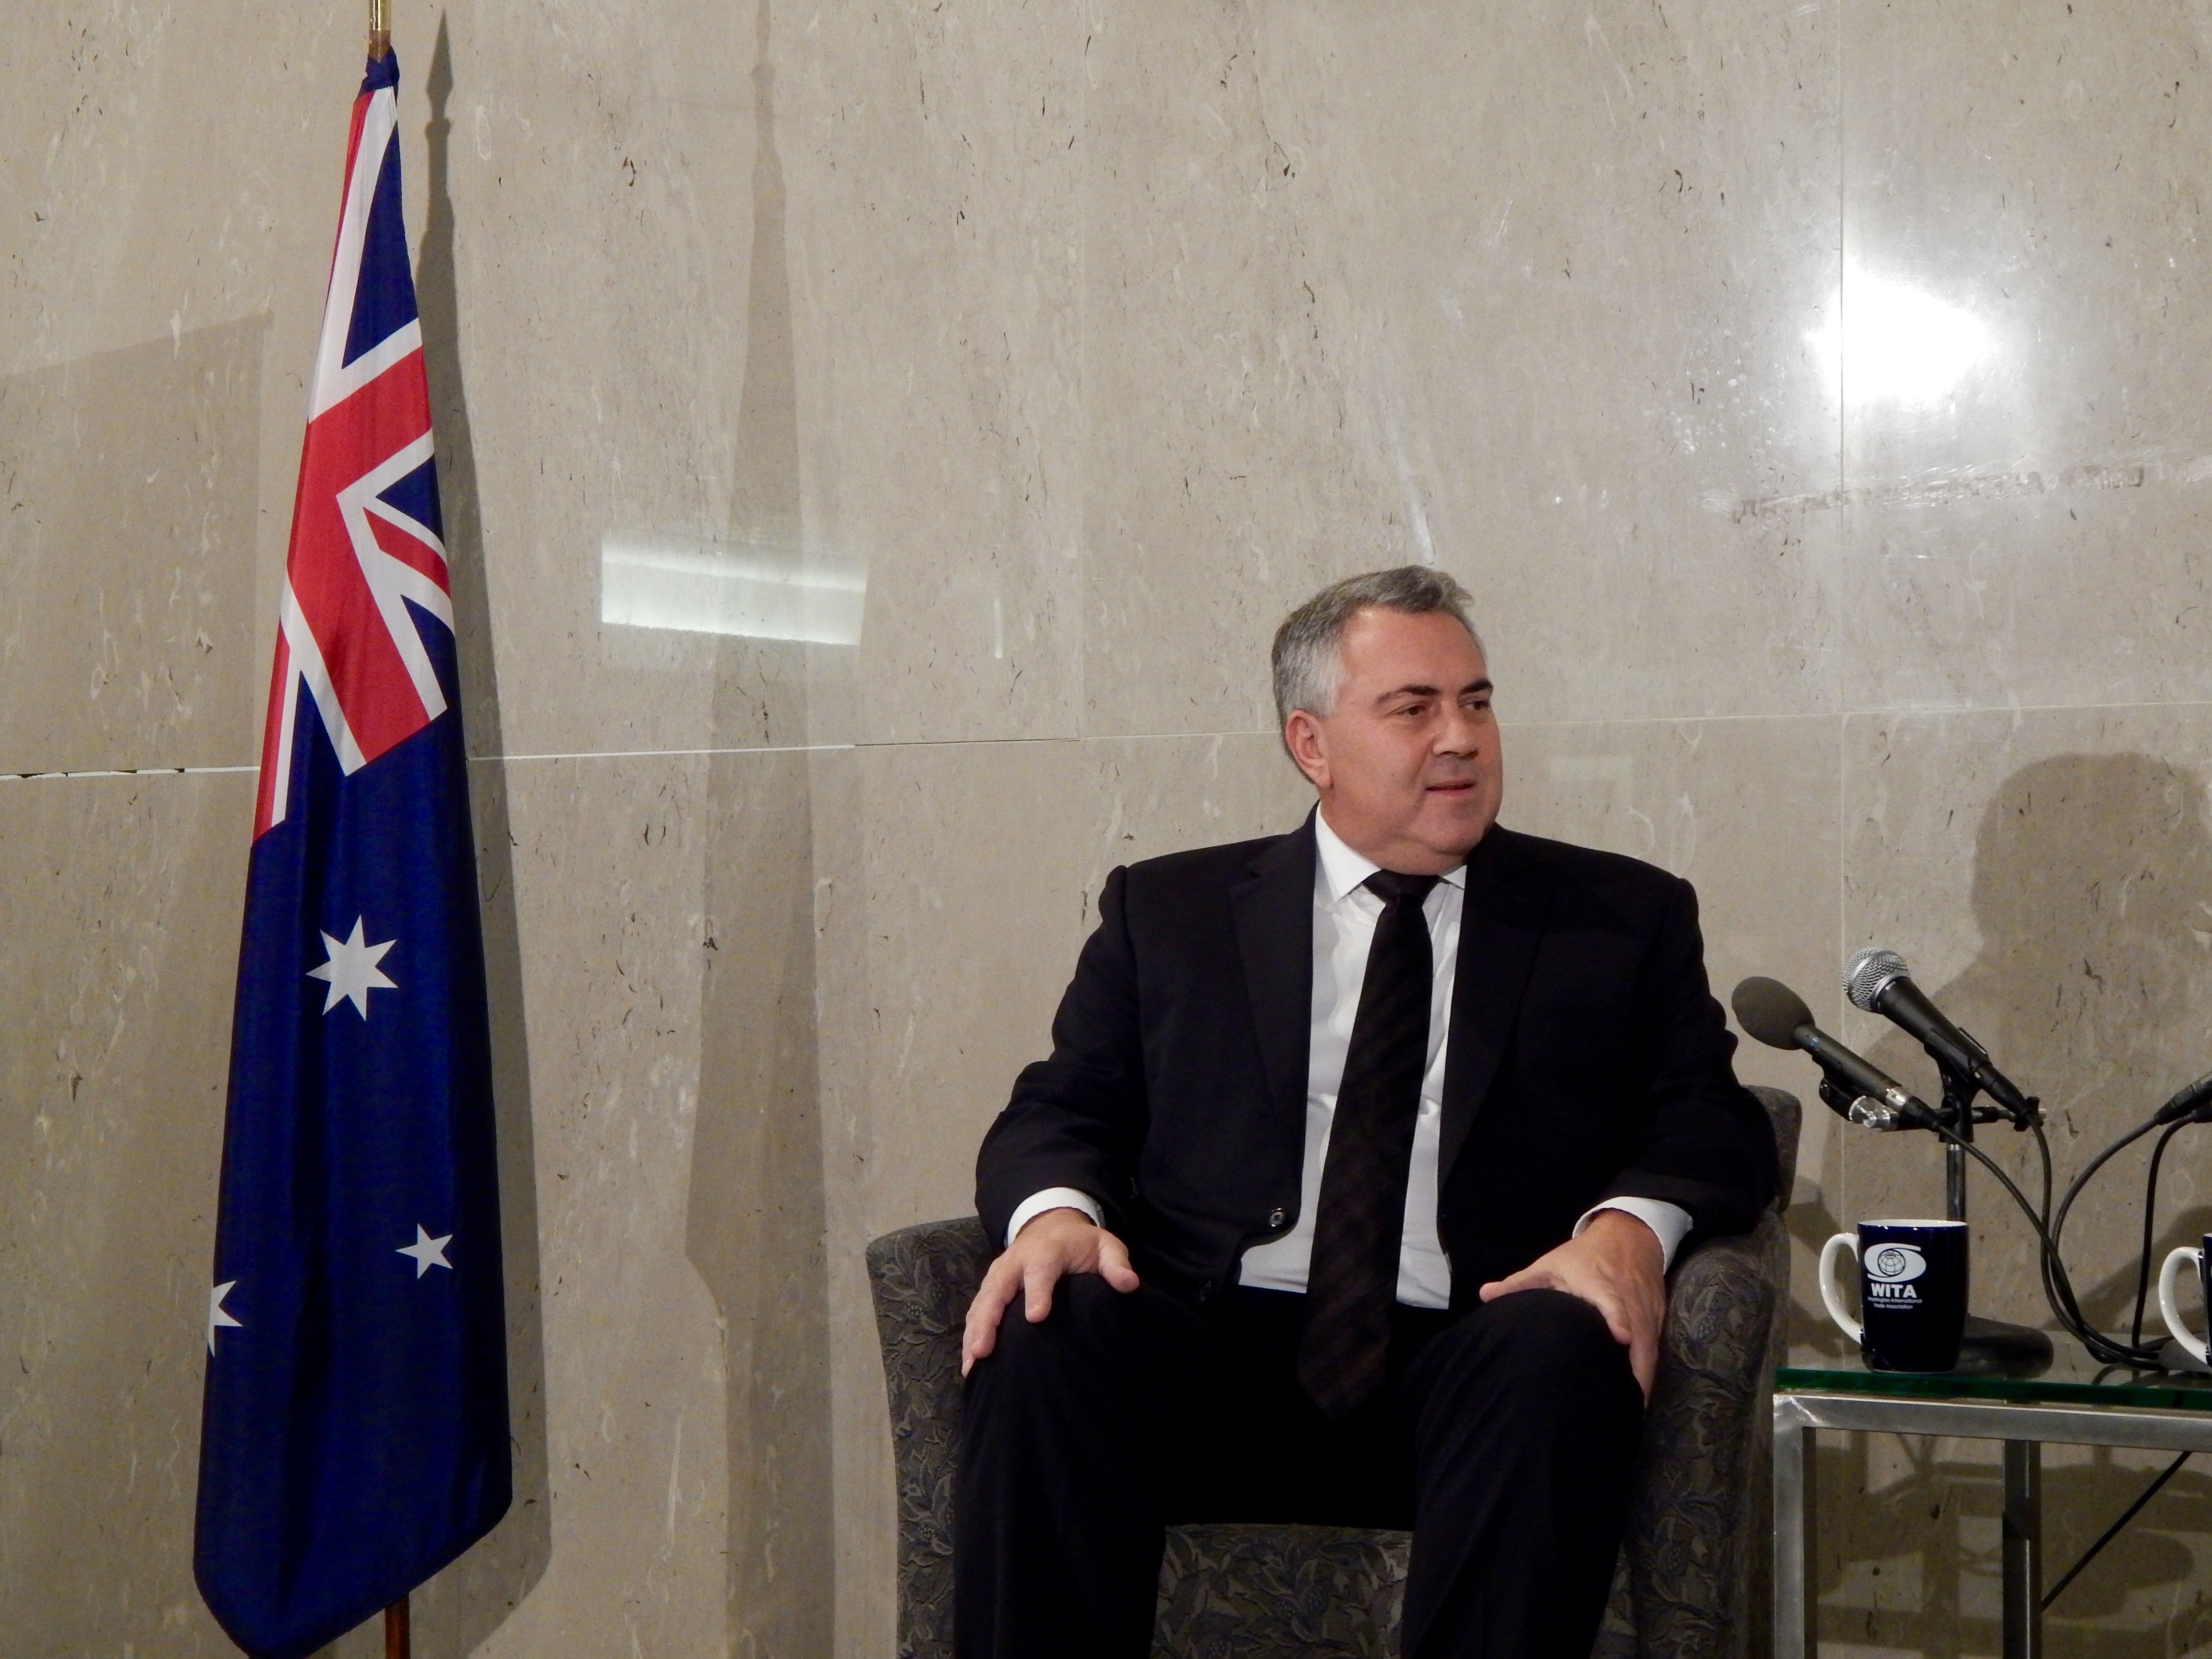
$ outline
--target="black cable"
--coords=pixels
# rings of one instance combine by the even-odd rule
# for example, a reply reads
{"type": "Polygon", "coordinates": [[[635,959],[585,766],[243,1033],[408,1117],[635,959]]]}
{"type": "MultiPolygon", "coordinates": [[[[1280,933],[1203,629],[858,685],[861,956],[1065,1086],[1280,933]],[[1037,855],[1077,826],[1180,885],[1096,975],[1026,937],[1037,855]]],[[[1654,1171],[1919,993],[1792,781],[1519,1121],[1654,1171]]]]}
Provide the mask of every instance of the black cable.
{"type": "Polygon", "coordinates": [[[2027,1127],[2032,1131],[2039,1155],[2042,1180],[2041,1212],[2047,1219],[2051,1214],[2054,1178],[2052,1152],[2039,1115],[2029,1120],[2027,1127]]]}
{"type": "Polygon", "coordinates": [[[2047,1298],[2063,1325],[2096,1359],[2138,1367],[2157,1368],[2157,1357],[2133,1346],[2118,1342],[2092,1328],[2081,1312],[2051,1231],[2006,1172],[1974,1144],[1939,1122],[1929,1125],[1942,1139],[1957,1146],[1981,1164],[2002,1185],[2034,1230],[2043,1249],[2042,1276],[2047,1298]]]}
{"type": "Polygon", "coordinates": [[[2060,1253],[2064,1229],[2075,1203],[2093,1176],[2116,1155],[2165,1122],[2170,1129],[2183,1121],[2170,1118],[2172,1103],[2099,1152],[2069,1184],[2051,1219],[2049,1235],[2051,1255],[2042,1266],[2046,1294],[2063,1325],[2100,1361],[2142,1369],[2162,1369],[2162,1356],[2156,1344],[2146,1347],[2142,1342],[2139,1320],[2132,1331],[2130,1342],[2123,1343],[2091,1330],[2082,1317],[2060,1253]]]}
{"type": "Polygon", "coordinates": [[[2142,1334],[2149,1285],[2151,1255],[2154,1244],[2156,1196],[2160,1165],[2169,1142],[2188,1121],[2185,1119],[2168,1125],[2155,1144],[2148,1168],[2142,1211],[2142,1224],[2138,1279],[2130,1339],[2136,1346],[2142,1346],[2142,1334]]]}
{"type": "Polygon", "coordinates": [[[2114,1156],[2159,1126],[2159,1118],[2154,1116],[2112,1143],[2096,1156],[2071,1182],[2057,1209],[2051,1229],[2055,1238],[2062,1236],[2066,1219],[2077,1196],[2097,1171],[2114,1156]]]}
{"type": "Polygon", "coordinates": [[[2087,1565],[2112,1540],[2183,1466],[2193,1453],[2185,1450],[2158,1474],[2128,1508],[2087,1550],[2068,1571],[2043,1595],[2039,1608],[2046,1612],[2058,1596],[2087,1565]]]}

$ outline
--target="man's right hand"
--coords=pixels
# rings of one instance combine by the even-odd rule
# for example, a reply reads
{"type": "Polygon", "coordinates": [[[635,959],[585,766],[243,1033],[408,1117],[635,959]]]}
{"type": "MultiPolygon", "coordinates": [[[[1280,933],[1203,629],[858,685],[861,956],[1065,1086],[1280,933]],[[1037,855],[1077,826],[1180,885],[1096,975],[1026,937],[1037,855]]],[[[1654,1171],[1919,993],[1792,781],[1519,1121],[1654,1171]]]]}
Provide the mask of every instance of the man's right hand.
{"type": "Polygon", "coordinates": [[[1140,1283],[1122,1241],[1076,1209],[1057,1207],[1032,1217],[988,1270],[966,1318],[962,1360],[963,1376],[994,1349],[1000,1320],[1018,1294],[1023,1296],[1027,1321],[1039,1323],[1050,1314],[1054,1285],[1066,1273],[1097,1273],[1119,1292],[1133,1291],[1140,1283]]]}

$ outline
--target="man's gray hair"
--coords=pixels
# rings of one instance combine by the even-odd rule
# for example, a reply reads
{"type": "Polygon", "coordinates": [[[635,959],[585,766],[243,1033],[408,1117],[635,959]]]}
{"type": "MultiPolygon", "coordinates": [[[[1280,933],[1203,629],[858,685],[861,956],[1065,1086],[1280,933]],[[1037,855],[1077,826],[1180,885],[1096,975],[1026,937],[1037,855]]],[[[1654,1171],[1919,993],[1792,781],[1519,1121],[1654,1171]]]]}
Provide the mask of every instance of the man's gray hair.
{"type": "Polygon", "coordinates": [[[1298,708],[1324,718],[1331,713],[1342,678],[1342,642],[1346,626],[1360,611],[1376,607],[1412,615],[1448,613],[1466,627],[1479,652],[1483,645],[1468,613],[1473,597],[1449,574],[1426,567],[1411,565],[1352,576],[1326,587],[1297,608],[1284,620],[1274,637],[1272,652],[1273,682],[1279,722],[1298,708]]]}

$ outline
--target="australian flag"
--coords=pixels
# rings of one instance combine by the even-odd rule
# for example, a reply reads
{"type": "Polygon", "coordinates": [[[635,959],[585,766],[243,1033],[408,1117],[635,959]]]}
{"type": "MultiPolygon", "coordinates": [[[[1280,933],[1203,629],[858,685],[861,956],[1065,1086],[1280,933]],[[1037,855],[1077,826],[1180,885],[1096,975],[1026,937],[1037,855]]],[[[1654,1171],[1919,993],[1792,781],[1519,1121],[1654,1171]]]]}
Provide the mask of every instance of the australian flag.
{"type": "Polygon", "coordinates": [[[258,1659],[305,1656],[409,1591],[489,1531],[510,1502],[501,1256],[486,1000],[450,597],[419,323],[402,221],[394,57],[373,59],[352,112],[342,213],[312,384],[275,653],[243,925],[208,1340],[196,1546],[197,1580],[222,1627],[258,1659]]]}

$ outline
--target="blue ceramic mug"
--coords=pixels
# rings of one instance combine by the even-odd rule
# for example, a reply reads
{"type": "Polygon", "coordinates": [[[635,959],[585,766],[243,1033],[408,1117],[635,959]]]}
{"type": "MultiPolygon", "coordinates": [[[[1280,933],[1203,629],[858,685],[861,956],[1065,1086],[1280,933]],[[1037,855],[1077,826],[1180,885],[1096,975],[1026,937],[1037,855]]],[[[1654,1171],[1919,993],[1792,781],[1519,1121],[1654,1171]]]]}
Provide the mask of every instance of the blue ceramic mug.
{"type": "Polygon", "coordinates": [[[1860,1346],[1870,1370],[1941,1373],[1956,1368],[1966,1316],[1968,1288],[1968,1232],[1966,1222],[1947,1220],[1897,1219],[1861,1222],[1856,1234],[1838,1233],[1826,1243],[1820,1257],[1818,1286],[1831,1319],[1860,1346]],[[1856,1256],[1860,1273],[1860,1316],[1853,1319],[1834,1282],[1836,1261],[1847,1252],[1856,1256]]]}

